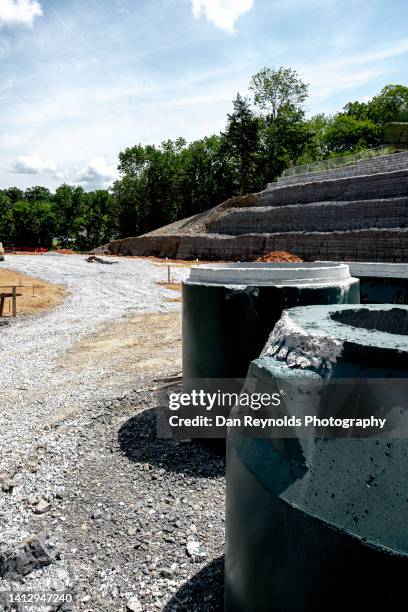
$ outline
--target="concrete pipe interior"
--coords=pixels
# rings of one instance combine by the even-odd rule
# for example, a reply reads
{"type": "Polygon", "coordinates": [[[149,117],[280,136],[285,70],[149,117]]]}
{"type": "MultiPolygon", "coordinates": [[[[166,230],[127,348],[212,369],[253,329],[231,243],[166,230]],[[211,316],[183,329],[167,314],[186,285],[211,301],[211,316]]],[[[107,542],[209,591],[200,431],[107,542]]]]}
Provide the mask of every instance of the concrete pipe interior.
{"type": "Polygon", "coordinates": [[[367,367],[375,367],[377,372],[387,372],[387,368],[397,371],[408,369],[407,355],[408,345],[408,307],[404,305],[373,304],[361,306],[353,306],[349,304],[330,306],[298,307],[287,310],[278,321],[265,346],[262,355],[280,359],[280,355],[284,355],[287,362],[294,359],[294,365],[302,363],[305,368],[318,364],[317,371],[332,374],[332,367],[338,372],[351,368],[351,362],[356,370],[351,376],[356,376],[367,367]]]}
{"type": "Polygon", "coordinates": [[[408,335],[408,311],[400,308],[393,308],[389,310],[361,310],[351,309],[332,313],[331,317],[334,321],[357,328],[361,328],[369,330],[399,335],[408,335]]]}

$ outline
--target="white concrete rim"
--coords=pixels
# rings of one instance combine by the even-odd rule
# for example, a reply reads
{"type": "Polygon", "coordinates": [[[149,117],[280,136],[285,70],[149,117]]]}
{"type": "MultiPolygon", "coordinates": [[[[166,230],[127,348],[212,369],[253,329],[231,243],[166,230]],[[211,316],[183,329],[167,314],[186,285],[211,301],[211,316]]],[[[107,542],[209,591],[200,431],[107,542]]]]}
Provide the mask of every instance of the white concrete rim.
{"type": "MultiPolygon", "coordinates": [[[[358,277],[369,277],[403,279],[408,279],[408,264],[406,263],[367,262],[346,262],[350,269],[350,273],[358,277]]],[[[335,262],[316,262],[319,263],[328,263],[332,264],[335,262]]]]}
{"type": "Polygon", "coordinates": [[[348,264],[326,263],[274,263],[252,262],[249,263],[208,264],[193,266],[190,271],[190,275],[186,282],[190,284],[205,284],[229,286],[257,286],[261,285],[266,286],[298,285],[319,286],[342,284],[351,280],[348,264]]]}

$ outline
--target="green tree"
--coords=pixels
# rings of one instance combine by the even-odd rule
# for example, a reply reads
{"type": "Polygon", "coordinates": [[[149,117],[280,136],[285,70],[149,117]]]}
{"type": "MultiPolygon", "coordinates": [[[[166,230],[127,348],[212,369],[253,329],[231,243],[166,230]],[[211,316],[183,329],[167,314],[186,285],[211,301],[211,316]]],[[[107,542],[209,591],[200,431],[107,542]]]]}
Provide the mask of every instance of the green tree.
{"type": "Polygon", "coordinates": [[[28,202],[24,200],[18,202],[14,205],[12,210],[14,229],[12,240],[15,246],[44,247],[49,249],[52,245],[52,241],[55,231],[55,218],[51,202],[28,202]]]}
{"type": "Polygon", "coordinates": [[[7,196],[12,204],[15,204],[16,202],[24,199],[24,192],[20,189],[16,187],[12,187],[5,189],[1,192],[6,196],[7,196]]]}
{"type": "Polygon", "coordinates": [[[262,147],[260,154],[260,162],[259,171],[265,184],[275,179],[285,167],[299,158],[307,144],[312,137],[312,133],[304,122],[304,112],[302,106],[308,95],[308,85],[301,80],[296,71],[282,67],[276,70],[264,68],[252,77],[250,88],[253,92],[255,106],[261,109],[264,116],[262,133],[261,137],[262,147]]]}
{"type": "Polygon", "coordinates": [[[185,186],[186,194],[184,205],[178,213],[179,217],[196,214],[215,206],[238,192],[235,174],[234,165],[226,151],[223,138],[217,135],[213,135],[193,142],[188,147],[183,162],[186,178],[185,186]]]}
{"type": "Polygon", "coordinates": [[[92,249],[108,242],[116,237],[117,225],[117,203],[115,198],[109,191],[100,189],[90,192],[84,195],[85,203],[80,223],[80,228],[78,232],[77,245],[81,250],[92,249]]]}
{"type": "Polygon", "coordinates": [[[382,141],[382,127],[369,120],[358,119],[344,113],[335,116],[326,130],[325,135],[325,141],[330,152],[343,154],[351,152],[356,150],[379,146],[382,141]]]}
{"type": "Polygon", "coordinates": [[[115,182],[112,189],[112,193],[115,199],[117,211],[117,224],[119,237],[134,236],[144,233],[143,208],[144,201],[143,198],[143,191],[140,179],[126,175],[115,182]]]}
{"type": "Polygon", "coordinates": [[[275,70],[270,68],[265,67],[252,77],[250,87],[254,94],[254,99],[255,105],[263,111],[272,123],[277,120],[279,113],[284,109],[291,108],[295,110],[300,110],[303,103],[308,97],[308,85],[302,81],[296,71],[289,68],[281,67],[275,70]]]}
{"type": "Polygon", "coordinates": [[[5,245],[10,245],[13,238],[14,230],[14,223],[12,209],[12,203],[9,197],[2,192],[0,192],[0,241],[5,245]]]}
{"type": "Polygon", "coordinates": [[[83,216],[85,211],[86,201],[85,193],[82,187],[64,184],[57,188],[54,198],[54,208],[57,221],[57,230],[60,239],[63,246],[73,246],[78,237],[80,231],[83,224],[83,216]]]}
{"type": "Polygon", "coordinates": [[[328,156],[329,152],[326,140],[326,136],[327,130],[331,123],[332,118],[322,113],[320,113],[310,118],[306,123],[310,136],[306,143],[300,156],[297,158],[296,163],[300,165],[306,164],[323,159],[328,156]]]}
{"type": "Polygon", "coordinates": [[[41,201],[45,202],[47,201],[51,201],[52,199],[51,193],[49,189],[42,186],[35,186],[26,189],[24,193],[24,199],[30,202],[41,201]]]}
{"type": "Polygon", "coordinates": [[[343,109],[347,115],[353,117],[358,120],[366,120],[370,119],[369,106],[367,103],[362,102],[358,101],[350,102],[343,109]]]}
{"type": "MultiPolygon", "coordinates": [[[[135,210],[143,209],[142,217],[143,227],[139,227],[141,231],[147,231],[175,220],[176,214],[172,181],[176,151],[178,146],[183,146],[181,142],[179,144],[168,141],[158,147],[151,145],[143,146],[139,145],[129,148],[119,154],[119,171],[129,184],[129,179],[137,183],[137,189],[132,190],[133,194],[137,199],[134,203],[135,210]]],[[[118,184],[115,191],[119,190],[118,184]]]]}
{"type": "Polygon", "coordinates": [[[255,116],[247,99],[243,97],[238,93],[236,98],[233,103],[234,112],[227,115],[227,125],[224,137],[226,150],[228,151],[237,167],[239,179],[239,186],[238,191],[242,195],[251,191],[254,185],[253,178],[255,167],[255,160],[260,141],[259,139],[260,123],[259,118],[255,116]]]}
{"type": "Polygon", "coordinates": [[[185,139],[169,140],[164,142],[158,147],[137,145],[120,153],[119,158],[119,170],[122,178],[114,184],[113,191],[118,206],[118,224],[120,236],[144,233],[181,218],[201,212],[219,203],[234,193],[234,168],[226,149],[223,137],[213,135],[187,145],[185,139]]]}
{"type": "Polygon", "coordinates": [[[408,87],[401,85],[393,85],[391,84],[384,87],[379,94],[372,99],[368,104],[368,118],[376,123],[383,124],[390,122],[403,122],[408,121],[408,87]]]}

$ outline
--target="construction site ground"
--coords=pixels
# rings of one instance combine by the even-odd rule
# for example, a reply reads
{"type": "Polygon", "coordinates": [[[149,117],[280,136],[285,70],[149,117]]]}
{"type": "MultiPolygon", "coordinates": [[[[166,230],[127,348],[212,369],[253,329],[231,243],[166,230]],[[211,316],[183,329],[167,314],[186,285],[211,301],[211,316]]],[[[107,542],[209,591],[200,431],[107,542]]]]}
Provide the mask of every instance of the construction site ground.
{"type": "Polygon", "coordinates": [[[7,256],[0,268],[47,282],[65,292],[65,299],[53,308],[34,315],[20,316],[0,329],[1,364],[0,373],[2,437],[0,455],[0,598],[5,610],[10,593],[71,592],[76,602],[70,607],[60,601],[37,610],[84,610],[96,612],[135,610],[222,610],[225,464],[223,456],[198,443],[159,439],[156,434],[155,417],[162,387],[181,374],[181,330],[180,281],[189,273],[185,265],[138,259],[109,258],[114,264],[87,263],[82,255],[7,256]],[[42,555],[31,555],[21,543],[41,541],[42,555]],[[19,560],[12,572],[9,567],[15,557],[19,560]],[[171,284],[167,285],[169,263],[171,268],[171,284]]]}
{"type": "MultiPolygon", "coordinates": [[[[18,300],[18,314],[31,314],[39,312],[45,309],[53,308],[62,302],[65,296],[65,292],[64,287],[43,281],[37,278],[31,277],[23,273],[3,268],[4,264],[0,264],[0,293],[9,291],[12,286],[17,286],[18,293],[22,294],[18,300]]],[[[3,316],[10,316],[11,312],[11,301],[8,299],[3,316]]]]}

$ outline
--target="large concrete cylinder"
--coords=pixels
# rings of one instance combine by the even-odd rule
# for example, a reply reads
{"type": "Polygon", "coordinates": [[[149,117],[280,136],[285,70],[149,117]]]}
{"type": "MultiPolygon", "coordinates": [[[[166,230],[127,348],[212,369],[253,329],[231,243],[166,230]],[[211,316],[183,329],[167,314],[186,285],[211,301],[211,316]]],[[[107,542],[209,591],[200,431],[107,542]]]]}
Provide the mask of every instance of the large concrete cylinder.
{"type": "MultiPolygon", "coordinates": [[[[369,303],[408,304],[408,264],[368,262],[345,262],[349,266],[350,274],[360,280],[360,303],[369,303]]],[[[335,263],[333,262],[324,262],[327,263],[335,263]]]]}
{"type": "Polygon", "coordinates": [[[350,266],[354,275],[360,279],[360,287],[361,303],[383,303],[408,304],[408,264],[365,263],[353,262],[350,266]]]}
{"type": "Polygon", "coordinates": [[[359,281],[350,277],[348,265],[333,263],[277,263],[234,263],[228,264],[194,266],[191,270],[190,276],[183,284],[183,379],[220,379],[245,378],[250,360],[258,356],[270,333],[285,308],[301,305],[344,303],[359,303],[359,281]]]}
{"type": "MultiPolygon", "coordinates": [[[[371,434],[366,438],[297,437],[290,439],[244,438],[231,428],[227,446],[226,577],[226,612],[262,612],[296,610],[398,610],[406,597],[406,578],[408,567],[408,447],[406,439],[371,434]]],[[[284,312],[269,339],[262,356],[251,363],[248,375],[252,389],[291,389],[285,408],[289,414],[308,410],[307,403],[314,400],[304,392],[310,382],[322,385],[323,381],[340,385],[349,378],[353,387],[363,380],[366,387],[388,378],[390,386],[381,387],[382,401],[389,402],[398,414],[406,414],[407,394],[404,380],[408,378],[408,307],[391,305],[346,306],[298,307],[284,312]],[[398,394],[398,379],[402,379],[404,392],[398,394]]],[[[378,397],[373,393],[373,412],[378,397]]]]}

